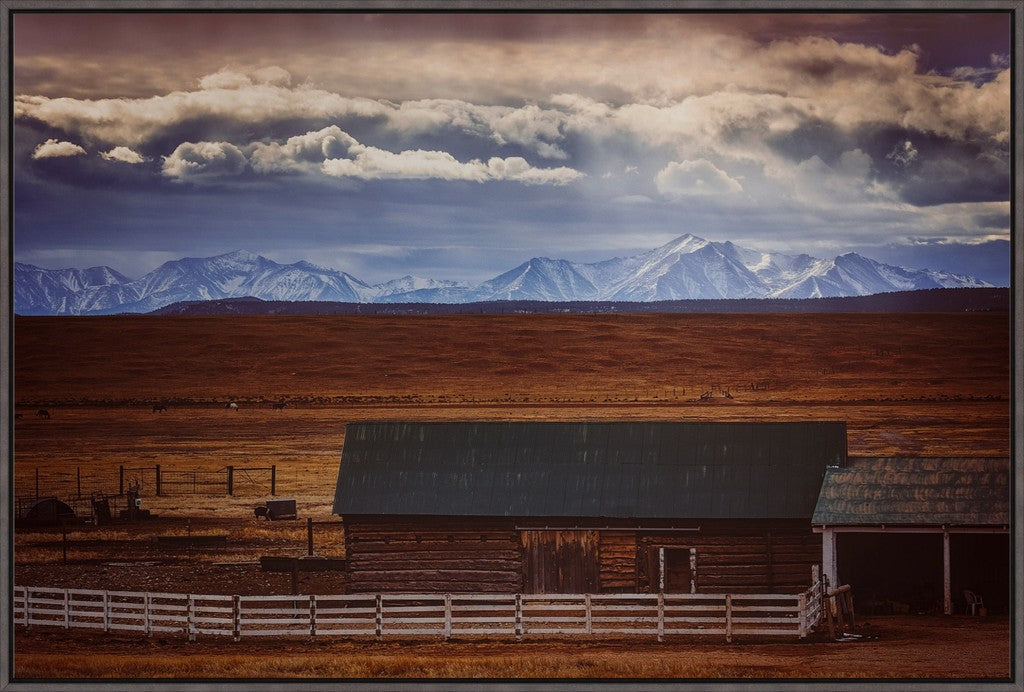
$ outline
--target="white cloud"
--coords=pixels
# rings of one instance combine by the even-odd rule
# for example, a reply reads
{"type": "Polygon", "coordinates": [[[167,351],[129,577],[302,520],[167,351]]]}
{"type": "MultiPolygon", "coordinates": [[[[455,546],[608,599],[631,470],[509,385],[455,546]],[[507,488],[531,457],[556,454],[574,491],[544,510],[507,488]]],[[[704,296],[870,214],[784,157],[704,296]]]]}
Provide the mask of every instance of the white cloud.
{"type": "Polygon", "coordinates": [[[320,130],[289,138],[283,144],[275,142],[254,144],[249,159],[253,169],[259,173],[302,172],[314,172],[320,170],[320,166],[325,160],[345,157],[352,146],[359,145],[356,140],[336,126],[336,124],[320,130]]]}
{"type": "Polygon", "coordinates": [[[744,190],[739,182],[706,159],[699,159],[670,163],[655,176],[655,183],[659,192],[666,197],[677,199],[691,197],[701,197],[717,195],[735,194],[744,190]]]}
{"type": "Polygon", "coordinates": [[[49,139],[37,146],[32,155],[33,159],[53,158],[60,157],[66,157],[86,154],[86,151],[80,146],[71,142],[49,139]]]}
{"type": "Polygon", "coordinates": [[[164,175],[176,179],[181,180],[239,174],[245,169],[247,162],[245,155],[234,145],[226,142],[201,142],[195,143],[187,142],[181,144],[168,156],[164,157],[162,168],[164,175]]]}
{"type": "Polygon", "coordinates": [[[101,157],[106,160],[130,164],[134,164],[143,163],[146,159],[139,153],[125,146],[117,146],[106,152],[101,152],[101,157]]]}
{"type": "Polygon", "coordinates": [[[338,158],[325,160],[322,165],[323,173],[337,177],[352,177],[367,180],[390,179],[432,179],[480,182],[508,180],[530,185],[565,185],[581,177],[582,173],[566,167],[550,168],[534,168],[522,157],[492,157],[486,163],[476,159],[462,163],[445,151],[407,150],[396,153],[373,147],[358,145],[349,148],[353,158],[338,158]]]}

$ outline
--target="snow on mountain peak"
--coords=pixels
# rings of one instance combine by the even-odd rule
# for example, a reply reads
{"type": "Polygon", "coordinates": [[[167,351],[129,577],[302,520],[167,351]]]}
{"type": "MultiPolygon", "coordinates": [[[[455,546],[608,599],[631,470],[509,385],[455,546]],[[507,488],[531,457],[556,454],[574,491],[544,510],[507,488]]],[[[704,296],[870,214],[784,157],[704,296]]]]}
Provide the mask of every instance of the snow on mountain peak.
{"type": "Polygon", "coordinates": [[[973,277],[935,270],[916,270],[884,264],[852,252],[826,259],[749,249],[727,242],[714,242],[686,233],[659,247],[637,255],[587,264],[538,256],[474,287],[455,281],[407,276],[371,286],[344,272],[302,261],[285,266],[244,249],[206,258],[188,258],[167,262],[134,282],[108,267],[49,270],[15,262],[15,310],[20,314],[97,314],[119,312],[146,312],[180,301],[251,297],[272,301],[404,302],[460,303],[501,300],[575,301],[643,301],[718,298],[799,298],[852,296],[895,291],[945,287],[986,287],[990,285],[973,277]]]}

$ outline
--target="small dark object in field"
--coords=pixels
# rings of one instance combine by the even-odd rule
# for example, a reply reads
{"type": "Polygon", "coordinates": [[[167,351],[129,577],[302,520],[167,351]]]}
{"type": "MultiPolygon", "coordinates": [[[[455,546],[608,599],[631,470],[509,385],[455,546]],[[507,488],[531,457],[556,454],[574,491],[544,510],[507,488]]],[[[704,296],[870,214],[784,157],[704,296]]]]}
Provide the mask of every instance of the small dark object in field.
{"type": "Polygon", "coordinates": [[[166,405],[160,404],[154,404],[152,408],[152,412],[162,412],[166,411],[166,405]]]}
{"type": "Polygon", "coordinates": [[[50,414],[47,410],[43,409],[39,409],[36,414],[38,418],[45,419],[50,419],[50,414]]]}
{"type": "Polygon", "coordinates": [[[272,409],[280,410],[285,408],[287,404],[286,402],[277,402],[272,405],[272,409]]]}

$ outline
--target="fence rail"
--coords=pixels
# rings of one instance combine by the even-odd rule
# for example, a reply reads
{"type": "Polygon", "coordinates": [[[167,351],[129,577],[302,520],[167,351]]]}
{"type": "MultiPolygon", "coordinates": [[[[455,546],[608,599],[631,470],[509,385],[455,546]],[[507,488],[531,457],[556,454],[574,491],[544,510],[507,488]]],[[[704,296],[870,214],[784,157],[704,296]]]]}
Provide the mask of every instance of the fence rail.
{"type": "Polygon", "coordinates": [[[29,627],[89,628],[116,631],[176,633],[193,640],[200,635],[242,637],[276,636],[397,638],[418,637],[454,638],[497,635],[517,639],[556,635],[657,637],[659,642],[672,635],[688,635],[745,636],[805,638],[821,619],[820,584],[816,584],[801,594],[376,594],[268,596],[207,595],[22,587],[14,588],[14,624],[29,627]]]}

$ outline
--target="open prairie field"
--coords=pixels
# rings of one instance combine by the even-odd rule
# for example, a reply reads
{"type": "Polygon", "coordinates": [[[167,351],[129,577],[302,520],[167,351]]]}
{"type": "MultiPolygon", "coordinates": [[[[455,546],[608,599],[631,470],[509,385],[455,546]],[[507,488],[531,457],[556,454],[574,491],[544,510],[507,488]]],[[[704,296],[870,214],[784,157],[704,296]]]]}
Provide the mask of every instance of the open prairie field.
{"type": "MultiPolygon", "coordinates": [[[[328,522],[346,422],[369,420],[655,420],[714,421],[842,420],[848,422],[850,455],[985,456],[1010,454],[1010,322],[1006,312],[914,315],[604,315],[15,318],[14,366],[15,495],[33,496],[38,470],[41,494],[60,494],[76,482],[91,490],[117,493],[119,467],[215,471],[228,467],[276,467],[277,496],[297,498],[300,516],[328,522]]],[[[911,653],[881,650],[875,663],[854,664],[865,643],[814,658],[840,644],[717,646],[686,662],[653,645],[645,667],[635,669],[631,650],[567,646],[547,658],[532,655],[526,668],[520,648],[467,644],[406,649],[409,666],[395,664],[393,646],[303,645],[264,649],[250,643],[189,645],[115,639],[99,648],[84,635],[17,634],[18,669],[23,675],[102,676],[104,672],[80,668],[89,650],[108,661],[114,675],[170,676],[201,673],[181,656],[201,652],[216,676],[273,676],[268,660],[281,675],[341,676],[730,677],[990,677],[1008,673],[1007,624],[990,620],[982,629],[950,623],[948,634],[912,634],[896,625],[893,633],[911,653]],[[951,636],[951,649],[986,631],[986,656],[944,655],[931,637],[951,636]],[[232,661],[239,656],[252,660],[253,669],[232,661]]],[[[239,564],[267,554],[304,554],[306,528],[294,522],[268,523],[256,520],[251,509],[270,495],[265,474],[236,478],[236,495],[171,494],[156,498],[144,482],[142,500],[160,519],[130,527],[79,527],[70,532],[66,565],[58,529],[17,530],[15,538],[15,581],[26,585],[222,593],[280,593],[288,589],[288,577],[239,564]],[[158,552],[153,536],[190,531],[226,535],[226,547],[218,551],[158,552]]],[[[341,554],[341,531],[328,525],[316,527],[317,553],[341,554]]],[[[338,586],[327,577],[301,576],[303,593],[330,593],[338,586]]]]}

